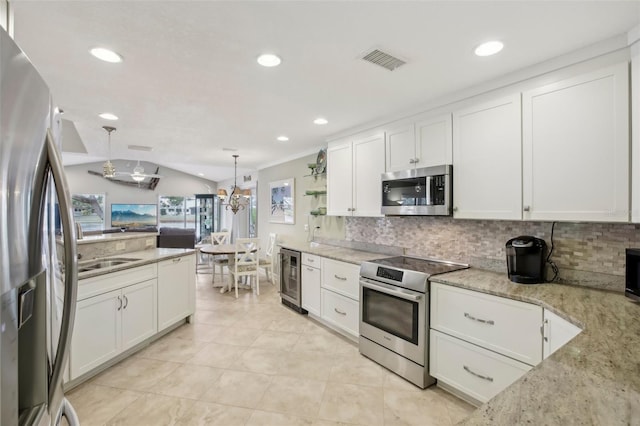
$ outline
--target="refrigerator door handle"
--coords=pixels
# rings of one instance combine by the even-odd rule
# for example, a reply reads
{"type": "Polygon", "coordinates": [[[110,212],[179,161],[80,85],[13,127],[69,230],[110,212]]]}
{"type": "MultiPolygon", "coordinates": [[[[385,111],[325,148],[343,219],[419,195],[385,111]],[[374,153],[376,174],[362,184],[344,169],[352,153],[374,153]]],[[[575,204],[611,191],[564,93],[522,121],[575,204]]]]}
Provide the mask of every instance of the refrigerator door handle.
{"type": "Polygon", "coordinates": [[[58,200],[64,239],[64,279],[65,283],[64,294],[64,302],[62,314],[60,334],[51,376],[49,400],[49,407],[52,407],[52,402],[62,398],[62,394],[58,397],[57,392],[62,392],[62,378],[68,356],[75,317],[75,309],[77,297],[77,257],[75,228],[73,224],[73,212],[68,191],[68,187],[60,155],[55,145],[54,139],[50,129],[48,129],[46,139],[48,163],[55,183],[56,193],[58,200]]]}

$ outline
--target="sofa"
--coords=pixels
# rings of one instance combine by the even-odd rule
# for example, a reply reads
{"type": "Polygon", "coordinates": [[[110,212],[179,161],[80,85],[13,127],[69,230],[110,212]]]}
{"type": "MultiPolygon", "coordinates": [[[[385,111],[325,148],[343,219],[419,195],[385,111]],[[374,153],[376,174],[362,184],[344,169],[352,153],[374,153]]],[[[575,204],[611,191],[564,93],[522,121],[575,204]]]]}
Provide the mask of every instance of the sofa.
{"type": "Polygon", "coordinates": [[[187,248],[194,249],[196,237],[195,234],[195,229],[191,228],[183,229],[185,228],[179,228],[161,227],[157,236],[157,248],[187,248]]]}

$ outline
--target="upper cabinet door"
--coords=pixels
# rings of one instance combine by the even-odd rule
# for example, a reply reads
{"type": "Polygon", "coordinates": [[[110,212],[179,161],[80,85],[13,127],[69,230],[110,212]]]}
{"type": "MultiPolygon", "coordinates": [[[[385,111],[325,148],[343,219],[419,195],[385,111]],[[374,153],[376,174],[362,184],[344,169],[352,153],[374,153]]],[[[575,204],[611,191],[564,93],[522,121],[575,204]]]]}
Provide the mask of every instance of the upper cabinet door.
{"type": "Polygon", "coordinates": [[[499,219],[521,219],[522,194],[521,163],[521,106],[520,93],[510,96],[474,106],[453,113],[453,180],[454,218],[499,219]]]}
{"type": "Polygon", "coordinates": [[[327,215],[348,216],[352,214],[352,146],[351,141],[331,142],[327,150],[327,215]]]}
{"type": "Polygon", "coordinates": [[[523,93],[523,192],[524,218],[534,220],[629,221],[629,127],[628,64],[622,63],[601,70],[545,86],[523,93]]]}
{"type": "Polygon", "coordinates": [[[385,137],[384,133],[379,133],[360,139],[354,140],[353,145],[353,216],[366,216],[370,217],[383,216],[381,212],[382,201],[381,176],[385,171],[385,137]]]}
{"type": "Polygon", "coordinates": [[[452,121],[451,114],[447,114],[429,118],[416,122],[415,126],[416,152],[416,167],[427,167],[452,164],[452,121]]]}
{"type": "Polygon", "coordinates": [[[410,123],[408,124],[396,125],[386,130],[386,171],[389,172],[405,170],[415,167],[416,153],[416,142],[415,138],[416,134],[414,124],[410,123]]]}

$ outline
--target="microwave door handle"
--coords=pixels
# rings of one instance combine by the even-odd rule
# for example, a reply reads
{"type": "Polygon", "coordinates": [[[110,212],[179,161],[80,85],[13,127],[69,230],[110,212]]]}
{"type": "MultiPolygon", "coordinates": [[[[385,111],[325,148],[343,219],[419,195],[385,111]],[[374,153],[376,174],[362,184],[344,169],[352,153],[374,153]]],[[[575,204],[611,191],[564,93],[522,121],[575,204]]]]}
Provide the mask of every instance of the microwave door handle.
{"type": "Polygon", "coordinates": [[[64,302],[61,321],[60,334],[51,377],[49,400],[49,407],[63,388],[60,386],[65,365],[68,358],[71,338],[75,317],[75,310],[77,295],[77,253],[75,241],[76,237],[71,203],[68,193],[68,186],[64,172],[60,155],[55,145],[53,137],[49,128],[46,139],[48,162],[55,185],[60,211],[60,217],[63,230],[64,246],[64,282],[64,302]]]}
{"type": "Polygon", "coordinates": [[[402,291],[396,290],[392,288],[378,284],[374,284],[369,281],[360,280],[363,287],[386,294],[401,298],[407,300],[414,302],[418,302],[422,297],[422,295],[412,295],[402,291]]]}

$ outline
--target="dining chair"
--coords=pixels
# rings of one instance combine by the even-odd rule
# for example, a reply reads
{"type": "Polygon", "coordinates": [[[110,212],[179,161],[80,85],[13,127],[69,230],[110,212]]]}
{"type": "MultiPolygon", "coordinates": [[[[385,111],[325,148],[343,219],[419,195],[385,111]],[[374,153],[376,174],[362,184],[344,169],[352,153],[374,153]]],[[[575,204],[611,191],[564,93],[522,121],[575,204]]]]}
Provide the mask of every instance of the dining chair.
{"type": "MultiPolygon", "coordinates": [[[[229,265],[229,271],[232,276],[232,281],[235,285],[235,297],[238,298],[238,280],[242,277],[248,277],[250,285],[255,277],[256,294],[259,295],[259,278],[258,249],[260,240],[257,238],[237,238],[235,244],[235,255],[233,261],[233,265],[229,265]]],[[[229,281],[229,292],[231,289],[231,281],[229,281]]]]}
{"type": "MultiPolygon", "coordinates": [[[[212,272],[212,282],[215,282],[216,266],[220,267],[220,275],[221,281],[223,278],[223,267],[229,267],[229,261],[227,256],[214,256],[212,261],[213,265],[212,272]]],[[[230,231],[223,231],[219,232],[213,232],[210,234],[211,240],[211,244],[215,245],[224,244],[229,244],[231,235],[230,231]]]]}
{"type": "Polygon", "coordinates": [[[266,276],[267,274],[267,279],[271,281],[272,285],[276,285],[276,281],[274,271],[274,251],[277,239],[277,234],[273,233],[269,233],[269,240],[267,246],[265,250],[265,257],[259,259],[259,267],[265,270],[266,276]]]}
{"type": "MultiPolygon", "coordinates": [[[[205,270],[203,260],[203,255],[200,249],[205,246],[211,244],[211,236],[206,236],[194,247],[196,251],[196,274],[205,270]]],[[[206,265],[207,267],[211,266],[210,258],[207,254],[206,259],[206,265]]]]}

